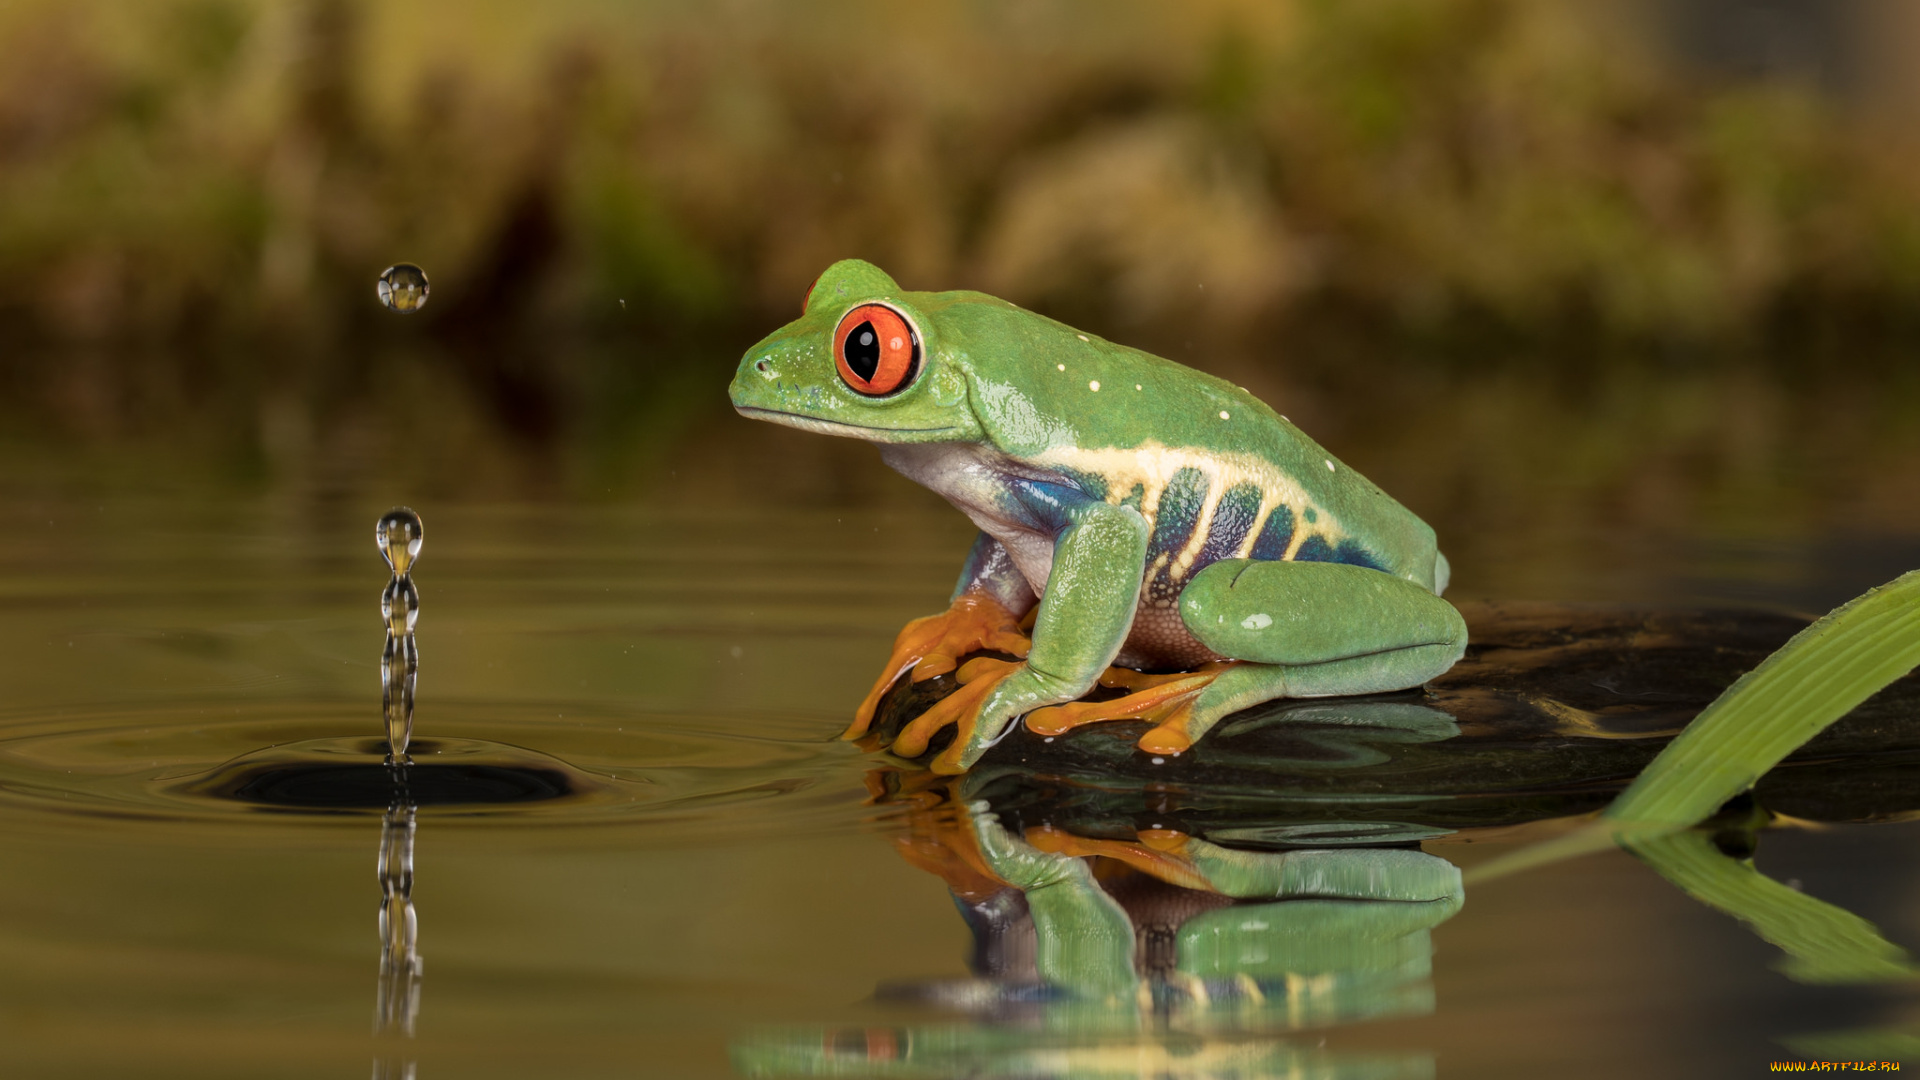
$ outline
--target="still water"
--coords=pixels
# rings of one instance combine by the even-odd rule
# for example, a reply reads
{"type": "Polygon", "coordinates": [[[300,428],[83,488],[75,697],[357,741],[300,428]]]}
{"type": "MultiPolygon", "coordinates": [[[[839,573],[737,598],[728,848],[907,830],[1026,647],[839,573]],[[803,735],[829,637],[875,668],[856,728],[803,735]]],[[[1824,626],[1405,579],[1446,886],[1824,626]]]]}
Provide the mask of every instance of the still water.
{"type": "Polygon", "coordinates": [[[1741,1076],[1783,1059],[1889,1059],[1920,1042],[1913,982],[1823,975],[1669,881],[1729,870],[1752,847],[1760,874],[1867,922],[1893,944],[1920,944],[1909,686],[1778,790],[1772,829],[1722,821],[1716,844],[1660,854],[1608,852],[1480,882],[1472,871],[1601,804],[1710,688],[1792,630],[1780,611],[1822,609],[1920,562],[1920,530],[1904,497],[1912,437],[1863,436],[1830,452],[1788,452],[1808,418],[1785,390],[1757,436],[1746,412],[1665,438],[1653,420],[1608,443],[1606,409],[1481,386],[1444,424],[1326,407],[1303,423],[1439,526],[1478,635],[1535,665],[1526,685],[1486,656],[1429,700],[1388,702],[1365,714],[1294,716],[1302,741],[1258,743],[1286,725],[1252,722],[1231,791],[1115,758],[1023,760],[950,786],[836,739],[903,620],[939,608],[971,533],[959,515],[886,474],[867,451],[715,416],[657,469],[661,483],[600,498],[432,496],[366,480],[350,490],[144,483],[15,470],[0,547],[0,860],[0,1069],[17,1076],[724,1076],[748,1074],[1103,1076],[1741,1076]],[[397,687],[379,602],[391,579],[367,527],[402,498],[421,513],[410,768],[382,760],[397,687]],[[1544,712],[1530,686],[1579,668],[1580,643],[1606,639],[1608,671],[1544,712]],[[1710,448],[1739,441],[1758,473],[1717,474],[1710,448]],[[1751,620],[1690,613],[1747,604],[1751,620]],[[1553,775],[1562,761],[1595,763],[1586,776],[1553,775]],[[1349,885],[1303,895],[1302,876],[1349,885]]]}

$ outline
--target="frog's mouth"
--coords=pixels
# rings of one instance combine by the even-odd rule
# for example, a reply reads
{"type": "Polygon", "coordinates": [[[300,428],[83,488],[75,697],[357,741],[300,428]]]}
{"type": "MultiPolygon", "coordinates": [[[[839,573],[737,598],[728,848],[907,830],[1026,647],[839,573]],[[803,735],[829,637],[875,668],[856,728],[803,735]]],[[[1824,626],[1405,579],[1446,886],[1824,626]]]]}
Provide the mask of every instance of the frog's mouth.
{"type": "Polygon", "coordinates": [[[849,424],[771,409],[736,404],[736,411],[745,416],[823,434],[861,439],[873,442],[927,442],[929,436],[959,432],[963,429],[949,426],[926,428],[884,428],[849,424]]]}

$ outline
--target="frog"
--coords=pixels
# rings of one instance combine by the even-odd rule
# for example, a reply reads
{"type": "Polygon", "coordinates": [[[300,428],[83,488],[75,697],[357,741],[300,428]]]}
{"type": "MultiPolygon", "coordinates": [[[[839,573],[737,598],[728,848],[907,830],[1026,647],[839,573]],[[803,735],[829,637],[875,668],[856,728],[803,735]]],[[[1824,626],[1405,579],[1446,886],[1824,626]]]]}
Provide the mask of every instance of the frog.
{"type": "Polygon", "coordinates": [[[1275,699],[1380,694],[1418,688],[1458,662],[1468,644],[1465,620],[1443,596],[1451,571],[1430,526],[1255,396],[1232,383],[975,291],[908,291],[872,262],[847,258],[827,268],[807,291],[800,316],[746,350],[730,385],[730,402],[743,417],[875,444],[885,464],[943,497],[978,528],[944,612],[908,622],[842,737],[867,738],[882,700],[896,683],[952,675],[958,688],[901,728],[887,749],[901,758],[921,758],[948,727],[953,737],[928,763],[935,773],[964,773],[1019,722],[1046,740],[1104,721],[1147,721],[1138,749],[1161,760],[1184,753],[1228,715],[1275,699]]]}

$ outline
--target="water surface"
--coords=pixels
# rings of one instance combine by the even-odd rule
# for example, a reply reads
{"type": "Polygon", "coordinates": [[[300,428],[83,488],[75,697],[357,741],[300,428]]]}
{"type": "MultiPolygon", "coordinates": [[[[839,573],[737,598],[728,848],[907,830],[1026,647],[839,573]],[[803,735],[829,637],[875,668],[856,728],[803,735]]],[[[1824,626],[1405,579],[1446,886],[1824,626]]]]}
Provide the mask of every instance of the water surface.
{"type": "MultiPolygon", "coordinates": [[[[1807,1038],[1920,1024],[1910,984],[1810,985],[1778,972],[1781,952],[1619,851],[1469,887],[1463,906],[1430,930],[1430,970],[1359,1012],[1254,1012],[1165,1032],[1097,1033],[1072,1056],[1033,1056],[1024,1035],[1056,1021],[967,1011],[926,987],[964,985],[977,943],[943,879],[902,854],[957,821],[951,794],[901,799],[918,781],[836,737],[902,621],[938,608],[971,534],[957,514],[885,473],[866,451],[717,419],[656,465],[659,483],[593,500],[391,490],[365,476],[353,485],[126,484],[125,476],[20,467],[0,538],[0,860],[0,1058],[9,1074],[39,1076],[365,1076],[376,1058],[413,1061],[419,1076],[734,1076],[798,1046],[839,1070],[926,1076],[885,1064],[910,1040],[1001,1038],[999,1068],[1115,1075],[1743,1075],[1821,1047],[1888,1053],[1889,1038],[1818,1043],[1807,1038]],[[429,530],[421,557],[414,875],[421,994],[413,1038],[375,1037],[383,803],[377,597],[387,578],[367,526],[402,499],[420,509],[429,530]],[[756,460],[772,461],[758,483],[737,479],[756,460]]],[[[1819,610],[1899,570],[1920,548],[1920,527],[1897,511],[1910,440],[1772,461],[1760,479],[1677,484],[1685,463],[1646,472],[1667,494],[1622,485],[1632,463],[1573,469],[1574,444],[1603,426],[1598,405],[1559,439],[1513,422],[1388,420],[1324,407],[1330,444],[1441,527],[1464,599],[1819,610]],[[1430,451],[1435,433],[1466,430],[1483,449],[1430,451]]],[[[1887,821],[1768,829],[1755,839],[1759,870],[1870,921],[1895,944],[1917,943],[1914,825],[1887,821]]],[[[1469,869],[1561,826],[1523,813],[1529,824],[1463,828],[1414,820],[1391,841],[1469,869]]],[[[1329,845],[1326,835],[1267,830],[1267,849],[1329,845]]],[[[1537,399],[1504,416],[1552,412],[1537,399]]]]}

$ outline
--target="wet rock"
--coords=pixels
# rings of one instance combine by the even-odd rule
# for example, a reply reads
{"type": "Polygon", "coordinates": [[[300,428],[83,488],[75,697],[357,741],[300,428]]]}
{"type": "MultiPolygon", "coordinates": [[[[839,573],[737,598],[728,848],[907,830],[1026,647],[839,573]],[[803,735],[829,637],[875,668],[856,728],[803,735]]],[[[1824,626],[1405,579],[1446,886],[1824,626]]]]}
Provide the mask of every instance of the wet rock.
{"type": "MultiPolygon", "coordinates": [[[[988,798],[1011,827],[1048,823],[1085,835],[1131,836],[1136,829],[1159,828],[1232,837],[1240,847],[1412,842],[1438,829],[1496,826],[1598,810],[1620,792],[1703,707],[1808,623],[1803,617],[1756,611],[1658,611],[1536,605],[1484,605],[1465,609],[1474,641],[1458,666],[1423,689],[1368,697],[1272,701],[1227,718],[1186,754],[1156,759],[1134,748],[1146,722],[1099,723],[1047,740],[1020,727],[987,753],[963,782],[968,798],[988,798]],[[1347,826],[1338,837],[1325,831],[1330,822],[1347,826]]],[[[1771,812],[1820,821],[1879,821],[1920,807],[1920,680],[1909,675],[1869,700],[1763,778],[1754,795],[1771,812]]],[[[958,684],[949,675],[915,685],[901,681],[883,702],[874,728],[884,741],[958,684]]]]}

